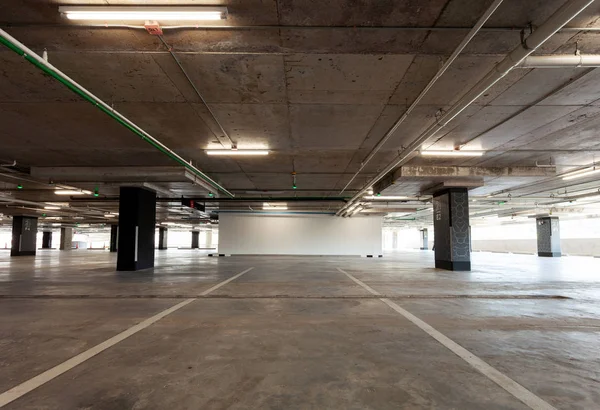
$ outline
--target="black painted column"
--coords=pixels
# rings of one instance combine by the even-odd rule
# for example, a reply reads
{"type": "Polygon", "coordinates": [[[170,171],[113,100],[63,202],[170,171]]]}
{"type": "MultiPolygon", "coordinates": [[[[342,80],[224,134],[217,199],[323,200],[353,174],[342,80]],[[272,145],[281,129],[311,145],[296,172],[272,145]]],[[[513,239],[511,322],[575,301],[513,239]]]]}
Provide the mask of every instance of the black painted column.
{"type": "Polygon", "coordinates": [[[192,241],[191,248],[194,249],[198,249],[199,247],[199,231],[192,231],[192,241]]]}
{"type": "Polygon", "coordinates": [[[73,232],[73,228],[67,227],[62,227],[61,230],[60,245],[59,249],[62,250],[72,250],[73,232]]]}
{"type": "Polygon", "coordinates": [[[422,228],[424,229],[420,229],[421,241],[421,245],[420,249],[423,250],[428,250],[428,229],[426,228],[422,228]]]}
{"type": "Polygon", "coordinates": [[[119,226],[117,225],[111,225],[110,240],[110,246],[109,248],[110,252],[117,252],[118,246],[118,230],[119,226]]]}
{"type": "Polygon", "coordinates": [[[117,271],[132,271],[154,267],[155,244],[156,202],[156,193],[145,189],[136,187],[120,187],[119,212],[118,241],[117,271]]]}
{"type": "Polygon", "coordinates": [[[560,236],[559,217],[549,217],[540,217],[536,218],[537,232],[537,242],[538,256],[545,257],[561,257],[561,247],[560,236]]]}
{"type": "Polygon", "coordinates": [[[470,232],[469,221],[468,192],[466,188],[447,188],[434,194],[433,198],[434,220],[434,233],[435,267],[448,270],[457,271],[468,271],[471,269],[470,256],[470,232]]]}
{"type": "Polygon", "coordinates": [[[158,249],[161,250],[166,250],[168,247],[167,234],[168,236],[168,229],[163,227],[159,227],[159,242],[158,249]]]}
{"type": "Polygon", "coordinates": [[[13,217],[12,239],[11,256],[36,255],[36,240],[38,219],[34,217],[18,216],[13,217]]]}
{"type": "Polygon", "coordinates": [[[51,249],[52,247],[52,232],[43,232],[42,241],[42,249],[51,249]]]}

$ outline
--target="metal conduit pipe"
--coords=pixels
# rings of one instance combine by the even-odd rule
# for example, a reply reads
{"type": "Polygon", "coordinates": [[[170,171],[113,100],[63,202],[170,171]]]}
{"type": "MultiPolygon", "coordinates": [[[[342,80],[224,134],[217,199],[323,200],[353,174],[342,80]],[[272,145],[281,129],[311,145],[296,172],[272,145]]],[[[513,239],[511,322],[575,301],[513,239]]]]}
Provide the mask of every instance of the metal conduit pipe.
{"type": "Polygon", "coordinates": [[[376,154],[395,132],[398,128],[408,117],[441,76],[445,73],[450,66],[469,43],[481,29],[482,27],[504,0],[495,0],[491,6],[486,10],[475,25],[457,47],[439,70],[404,113],[393,125],[384,136],[375,146],[361,163],[359,168],[356,172],[340,192],[340,194],[344,192],[359,174],[366,165],[376,154]]]}
{"type": "Polygon", "coordinates": [[[530,56],[524,59],[516,68],[523,68],[527,69],[536,68],[564,68],[587,67],[600,67],[600,55],[588,55],[580,54],[578,55],[575,54],[571,55],[560,55],[538,56],[530,56]]]}
{"type": "Polygon", "coordinates": [[[395,160],[390,163],[375,177],[367,184],[341,209],[335,214],[339,216],[356,201],[360,199],[369,188],[379,181],[395,168],[405,163],[420,146],[444,127],[514,68],[565,25],[596,0],[570,0],[562,6],[544,23],[500,62],[481,80],[462,97],[433,124],[402,151],[395,160]]]}
{"type": "Polygon", "coordinates": [[[124,116],[62,72],[0,28],[0,43],[4,44],[9,49],[22,56],[29,62],[61,83],[125,127],[140,137],[145,141],[196,175],[206,184],[205,188],[210,189],[215,189],[230,197],[234,197],[234,195],[207,175],[177,154],[141,128],[124,116]]]}

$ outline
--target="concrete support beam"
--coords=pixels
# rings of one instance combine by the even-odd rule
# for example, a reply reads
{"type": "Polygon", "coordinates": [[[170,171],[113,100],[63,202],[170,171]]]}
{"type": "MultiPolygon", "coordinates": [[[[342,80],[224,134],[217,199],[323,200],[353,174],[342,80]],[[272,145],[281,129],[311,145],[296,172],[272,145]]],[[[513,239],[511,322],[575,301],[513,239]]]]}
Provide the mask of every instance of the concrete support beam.
{"type": "Polygon", "coordinates": [[[63,227],[61,229],[60,246],[59,250],[72,250],[73,232],[73,228],[63,227]]]}
{"type": "Polygon", "coordinates": [[[538,256],[545,257],[561,257],[560,227],[559,226],[559,218],[554,216],[536,217],[537,235],[537,242],[538,256]]]}
{"type": "Polygon", "coordinates": [[[167,239],[168,235],[168,229],[164,227],[159,227],[159,240],[158,249],[161,250],[166,250],[168,247],[168,243],[167,239]]]}
{"type": "Polygon", "coordinates": [[[15,256],[36,255],[36,241],[38,220],[36,217],[18,216],[14,216],[13,219],[11,256],[15,256]]]}
{"type": "Polygon", "coordinates": [[[468,192],[467,188],[452,188],[439,191],[434,194],[433,201],[434,211],[433,215],[434,225],[435,267],[448,270],[457,271],[468,271],[471,269],[470,256],[470,240],[469,207],[468,192]]]}
{"type": "Polygon", "coordinates": [[[110,240],[110,252],[117,252],[118,248],[118,234],[119,226],[115,224],[116,225],[111,225],[110,240]]]}
{"type": "Polygon", "coordinates": [[[199,231],[192,231],[192,237],[191,248],[194,249],[198,249],[199,247],[199,231]]]}
{"type": "Polygon", "coordinates": [[[542,177],[555,176],[556,172],[555,168],[526,167],[486,167],[446,166],[403,166],[394,172],[394,180],[404,177],[440,178],[457,177],[542,177]]]}
{"type": "Polygon", "coordinates": [[[52,247],[52,232],[50,231],[45,231],[44,233],[43,231],[42,242],[42,249],[51,249],[52,247]]]}
{"type": "Polygon", "coordinates": [[[132,271],[154,267],[155,245],[154,239],[156,219],[156,194],[146,189],[134,187],[121,187],[120,191],[117,269],[119,271],[132,271]]]}

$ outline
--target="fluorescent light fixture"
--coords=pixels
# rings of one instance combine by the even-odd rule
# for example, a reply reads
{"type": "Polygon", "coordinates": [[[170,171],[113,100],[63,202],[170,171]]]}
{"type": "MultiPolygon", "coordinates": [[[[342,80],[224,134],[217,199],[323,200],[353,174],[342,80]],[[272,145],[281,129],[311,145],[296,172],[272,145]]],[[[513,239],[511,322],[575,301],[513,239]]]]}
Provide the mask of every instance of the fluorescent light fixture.
{"type": "Polygon", "coordinates": [[[62,189],[58,189],[54,191],[56,195],[90,195],[92,191],[82,190],[74,190],[62,189]]]}
{"type": "Polygon", "coordinates": [[[104,215],[104,217],[109,218],[115,218],[116,216],[116,215],[109,213],[108,213],[104,215]]]}
{"type": "Polygon", "coordinates": [[[44,209],[47,210],[59,210],[62,209],[58,206],[44,206],[44,209]]]}
{"type": "Polygon", "coordinates": [[[364,196],[363,199],[368,200],[377,200],[381,201],[390,200],[409,200],[413,199],[411,197],[403,196],[364,196]]]}
{"type": "Polygon", "coordinates": [[[287,205],[271,205],[268,203],[264,203],[263,206],[263,210],[286,210],[288,209],[287,205]]]}
{"type": "Polygon", "coordinates": [[[169,6],[155,7],[131,6],[59,6],[59,12],[64,14],[69,20],[122,21],[136,20],[143,21],[157,21],[161,22],[168,21],[213,21],[227,19],[227,7],[173,7],[169,6]]]}
{"type": "Polygon", "coordinates": [[[570,180],[585,177],[600,172],[600,168],[596,169],[596,168],[588,168],[586,169],[572,172],[562,177],[563,180],[570,180]]]}
{"type": "Polygon", "coordinates": [[[422,150],[420,152],[421,156],[435,156],[458,157],[473,157],[482,156],[486,151],[464,150],[422,150]]]}
{"type": "Polygon", "coordinates": [[[238,150],[229,149],[231,150],[212,149],[214,150],[206,150],[207,155],[224,156],[261,156],[270,154],[268,150],[253,150],[249,149],[245,150],[244,149],[238,150]]]}

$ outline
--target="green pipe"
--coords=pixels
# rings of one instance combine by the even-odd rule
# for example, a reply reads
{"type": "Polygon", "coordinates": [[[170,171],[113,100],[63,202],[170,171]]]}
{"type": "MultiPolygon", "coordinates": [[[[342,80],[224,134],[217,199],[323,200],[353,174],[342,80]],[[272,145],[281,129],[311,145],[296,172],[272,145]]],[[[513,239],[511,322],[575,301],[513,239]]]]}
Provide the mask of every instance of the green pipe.
{"type": "Polygon", "coordinates": [[[207,175],[189,163],[180,156],[132,122],[74,81],[8,34],[4,30],[0,29],[0,42],[8,48],[23,57],[29,62],[67,87],[73,92],[92,104],[113,119],[167,156],[187,169],[197,176],[210,186],[233,199],[234,195],[207,175]]]}

